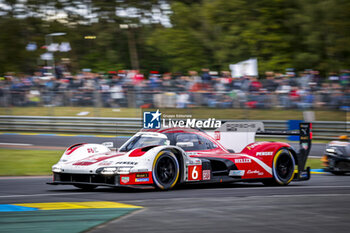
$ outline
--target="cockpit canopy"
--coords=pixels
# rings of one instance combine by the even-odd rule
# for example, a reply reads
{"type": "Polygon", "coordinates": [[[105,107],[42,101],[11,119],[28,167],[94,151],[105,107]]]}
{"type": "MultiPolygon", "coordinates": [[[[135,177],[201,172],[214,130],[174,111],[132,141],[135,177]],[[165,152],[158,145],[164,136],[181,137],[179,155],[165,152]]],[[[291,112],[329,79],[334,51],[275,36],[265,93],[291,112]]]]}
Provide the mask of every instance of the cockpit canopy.
{"type": "Polygon", "coordinates": [[[208,138],[191,132],[162,133],[150,132],[139,132],[131,138],[120,148],[119,152],[127,152],[134,149],[154,145],[160,145],[158,146],[169,145],[178,146],[187,151],[192,151],[205,150],[217,148],[217,145],[208,138]]]}
{"type": "Polygon", "coordinates": [[[119,150],[121,152],[127,152],[134,149],[153,145],[170,145],[170,141],[167,137],[166,135],[158,133],[137,133],[125,143],[122,146],[119,150]]]}

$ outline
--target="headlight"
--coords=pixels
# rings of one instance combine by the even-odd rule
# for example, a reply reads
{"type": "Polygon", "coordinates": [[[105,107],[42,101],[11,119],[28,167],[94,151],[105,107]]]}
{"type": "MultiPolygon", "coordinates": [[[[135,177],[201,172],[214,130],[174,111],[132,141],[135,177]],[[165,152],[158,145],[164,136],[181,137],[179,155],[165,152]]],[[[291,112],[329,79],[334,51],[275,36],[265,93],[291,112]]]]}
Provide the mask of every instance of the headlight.
{"type": "Polygon", "coordinates": [[[63,171],[63,169],[61,167],[57,166],[53,166],[52,168],[52,172],[57,173],[59,173],[63,171]]]}
{"type": "Polygon", "coordinates": [[[117,173],[120,174],[129,174],[132,167],[120,167],[117,169],[117,173]]]}
{"type": "Polygon", "coordinates": [[[328,148],[327,147],[326,152],[332,153],[336,153],[336,150],[332,148],[328,148]]]}
{"type": "Polygon", "coordinates": [[[104,167],[100,173],[103,175],[107,175],[122,174],[129,174],[132,167],[105,167],[105,169],[104,167]]]}
{"type": "Polygon", "coordinates": [[[107,167],[109,168],[104,168],[101,172],[101,174],[106,175],[112,175],[116,174],[117,170],[117,168],[115,167],[107,167]]]}

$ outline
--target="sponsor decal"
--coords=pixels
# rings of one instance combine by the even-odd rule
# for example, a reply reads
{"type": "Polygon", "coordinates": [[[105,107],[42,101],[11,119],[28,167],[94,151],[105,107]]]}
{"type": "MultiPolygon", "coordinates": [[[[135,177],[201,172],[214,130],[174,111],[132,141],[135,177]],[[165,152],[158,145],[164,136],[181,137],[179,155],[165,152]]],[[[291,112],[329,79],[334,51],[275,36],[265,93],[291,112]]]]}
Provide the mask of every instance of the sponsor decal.
{"type": "Polygon", "coordinates": [[[92,147],[94,148],[87,148],[87,152],[90,153],[98,153],[98,151],[97,147],[92,147]]]}
{"type": "Polygon", "coordinates": [[[199,153],[197,152],[186,152],[186,154],[190,156],[191,155],[197,155],[199,153]]]}
{"type": "Polygon", "coordinates": [[[301,143],[302,149],[303,147],[306,151],[308,148],[308,143],[301,143]]]}
{"type": "Polygon", "coordinates": [[[306,123],[300,123],[300,140],[302,141],[306,141],[312,138],[311,125],[312,124],[306,123]]]}
{"type": "Polygon", "coordinates": [[[137,175],[136,173],[136,178],[144,178],[149,177],[149,174],[147,173],[138,173],[137,175]]]}
{"type": "Polygon", "coordinates": [[[120,161],[115,163],[116,164],[131,165],[137,165],[138,163],[138,162],[124,161],[120,161]]]}
{"type": "MultiPolygon", "coordinates": [[[[201,160],[200,159],[196,159],[190,158],[192,159],[187,162],[187,163],[191,165],[201,165],[201,160]]],[[[193,155],[198,154],[196,153],[192,154],[190,155],[193,155]]],[[[186,153],[189,155],[191,154],[186,153]]]]}
{"type": "Polygon", "coordinates": [[[128,178],[130,177],[126,177],[124,176],[122,177],[121,178],[121,182],[124,183],[128,183],[130,179],[128,178]]]}
{"type": "Polygon", "coordinates": [[[256,156],[269,156],[273,155],[273,152],[256,152],[256,156]]]}
{"type": "Polygon", "coordinates": [[[210,170],[203,170],[202,175],[203,178],[201,179],[206,180],[210,180],[211,178],[211,174],[210,170]]]}
{"type": "Polygon", "coordinates": [[[263,172],[256,170],[249,170],[248,169],[247,174],[255,174],[260,176],[264,174],[263,172]]]}
{"type": "Polygon", "coordinates": [[[256,147],[257,146],[262,145],[260,144],[264,144],[264,142],[257,142],[247,147],[249,150],[250,150],[256,147]]]}
{"type": "Polygon", "coordinates": [[[149,178],[137,178],[136,177],[135,182],[149,182],[149,178]]]}
{"type": "Polygon", "coordinates": [[[215,140],[220,140],[221,138],[220,131],[216,131],[215,130],[214,135],[215,140]]]}
{"type": "Polygon", "coordinates": [[[185,120],[179,119],[177,120],[169,118],[165,119],[161,119],[161,117],[162,113],[161,113],[158,108],[156,112],[147,111],[143,112],[143,128],[148,129],[158,129],[162,127],[167,128],[179,127],[182,128],[217,128],[221,127],[222,122],[219,120],[214,119],[216,118],[209,118],[206,120],[198,120],[195,118],[189,118],[185,120]]]}
{"type": "Polygon", "coordinates": [[[229,175],[230,176],[244,176],[245,172],[245,170],[230,170],[229,175]]]}
{"type": "Polygon", "coordinates": [[[251,163],[251,159],[247,158],[243,158],[239,159],[235,159],[235,163],[251,163]]]}
{"type": "Polygon", "coordinates": [[[238,128],[248,129],[250,128],[255,129],[256,127],[257,126],[253,123],[229,123],[227,124],[226,125],[227,131],[238,131],[238,128]]]}
{"type": "Polygon", "coordinates": [[[153,129],[157,129],[161,128],[161,114],[158,109],[156,112],[144,112],[143,115],[143,128],[153,129]]]}

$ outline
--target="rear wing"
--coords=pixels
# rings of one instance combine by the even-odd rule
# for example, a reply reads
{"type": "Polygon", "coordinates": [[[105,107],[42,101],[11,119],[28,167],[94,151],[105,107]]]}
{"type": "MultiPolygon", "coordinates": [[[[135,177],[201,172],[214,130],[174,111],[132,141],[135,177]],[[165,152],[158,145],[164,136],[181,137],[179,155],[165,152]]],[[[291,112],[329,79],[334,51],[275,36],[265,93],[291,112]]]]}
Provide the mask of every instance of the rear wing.
{"type": "Polygon", "coordinates": [[[297,150],[298,169],[298,173],[295,178],[299,180],[304,180],[309,178],[310,171],[308,167],[305,171],[305,166],[307,158],[311,149],[312,133],[312,123],[299,123],[299,130],[265,130],[262,122],[232,122],[228,121],[223,123],[221,127],[213,131],[206,131],[209,135],[215,138],[221,144],[226,148],[232,150],[236,152],[240,152],[245,146],[251,143],[255,142],[255,135],[266,135],[293,136],[299,136],[299,141],[300,147],[298,152],[297,150]]]}
{"type": "Polygon", "coordinates": [[[298,172],[295,177],[296,180],[306,180],[310,178],[310,170],[309,166],[305,171],[305,165],[309,154],[311,149],[312,141],[312,123],[299,123],[299,130],[288,131],[284,130],[267,130],[260,132],[256,132],[256,134],[263,135],[274,135],[299,136],[299,143],[300,147],[298,153],[297,151],[298,168],[298,172]]]}

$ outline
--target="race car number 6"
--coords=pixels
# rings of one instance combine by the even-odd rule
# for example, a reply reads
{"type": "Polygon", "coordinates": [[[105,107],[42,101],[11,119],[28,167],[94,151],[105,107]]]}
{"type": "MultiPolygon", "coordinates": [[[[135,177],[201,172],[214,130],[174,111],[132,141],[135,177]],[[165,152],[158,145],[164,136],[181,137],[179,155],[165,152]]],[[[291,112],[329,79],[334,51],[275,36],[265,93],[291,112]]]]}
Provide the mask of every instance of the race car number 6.
{"type": "Polygon", "coordinates": [[[201,180],[202,178],[202,166],[198,165],[192,165],[188,167],[188,180],[201,180]]]}
{"type": "Polygon", "coordinates": [[[192,171],[192,178],[195,180],[199,179],[198,178],[198,171],[195,169],[197,168],[195,165],[192,171]]]}

